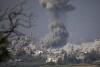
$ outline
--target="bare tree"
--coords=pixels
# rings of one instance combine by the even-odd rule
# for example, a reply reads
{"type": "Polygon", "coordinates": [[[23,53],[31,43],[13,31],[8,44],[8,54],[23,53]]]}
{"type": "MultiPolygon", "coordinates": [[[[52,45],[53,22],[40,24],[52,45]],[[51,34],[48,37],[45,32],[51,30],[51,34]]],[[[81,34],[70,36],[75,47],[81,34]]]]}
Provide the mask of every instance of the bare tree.
{"type": "Polygon", "coordinates": [[[4,10],[0,10],[0,57],[3,56],[3,55],[5,52],[8,53],[7,49],[3,47],[9,42],[9,38],[15,37],[19,37],[21,35],[26,35],[24,33],[19,31],[18,28],[18,27],[29,28],[33,26],[33,21],[32,23],[33,17],[33,13],[32,12],[30,13],[25,12],[25,9],[23,8],[25,3],[27,2],[25,1],[13,7],[9,7],[4,10]],[[2,51],[7,50],[4,52],[2,51]]]}

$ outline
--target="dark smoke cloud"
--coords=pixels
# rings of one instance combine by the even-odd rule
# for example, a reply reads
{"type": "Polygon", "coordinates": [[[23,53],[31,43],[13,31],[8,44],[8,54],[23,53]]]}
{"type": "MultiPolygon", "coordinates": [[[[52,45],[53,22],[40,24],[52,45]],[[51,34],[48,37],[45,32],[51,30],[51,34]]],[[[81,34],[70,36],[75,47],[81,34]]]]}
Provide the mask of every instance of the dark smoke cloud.
{"type": "Polygon", "coordinates": [[[48,47],[55,48],[61,47],[65,45],[66,45],[68,37],[68,32],[64,23],[65,22],[66,12],[71,11],[75,9],[75,7],[71,6],[73,5],[68,4],[69,0],[39,0],[40,4],[47,10],[49,18],[49,32],[45,37],[42,42],[44,44],[42,45],[46,47],[50,48],[48,47]]]}

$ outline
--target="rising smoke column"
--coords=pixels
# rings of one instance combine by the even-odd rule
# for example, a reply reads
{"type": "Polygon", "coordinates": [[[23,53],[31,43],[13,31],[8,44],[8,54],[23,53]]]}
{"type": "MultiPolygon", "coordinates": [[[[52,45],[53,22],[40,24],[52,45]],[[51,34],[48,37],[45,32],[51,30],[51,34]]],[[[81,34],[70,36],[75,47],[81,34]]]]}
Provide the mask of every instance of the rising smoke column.
{"type": "Polygon", "coordinates": [[[64,19],[65,21],[65,16],[66,12],[71,11],[75,9],[72,5],[68,4],[69,0],[39,0],[40,4],[46,9],[49,17],[49,23],[48,28],[49,26],[49,33],[47,34],[46,35],[44,39],[43,38],[43,43],[44,47],[51,48],[49,47],[56,48],[61,47],[65,45],[67,42],[68,36],[68,32],[64,23],[65,22],[64,19]]]}

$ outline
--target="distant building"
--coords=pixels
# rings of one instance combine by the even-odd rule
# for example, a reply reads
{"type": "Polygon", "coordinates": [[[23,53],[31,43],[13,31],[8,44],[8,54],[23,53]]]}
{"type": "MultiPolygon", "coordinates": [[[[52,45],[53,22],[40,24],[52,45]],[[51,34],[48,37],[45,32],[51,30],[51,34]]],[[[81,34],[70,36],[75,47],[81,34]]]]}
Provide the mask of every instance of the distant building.
{"type": "Polygon", "coordinates": [[[38,56],[44,53],[42,52],[44,51],[38,50],[36,50],[35,53],[36,56],[38,56]]]}
{"type": "Polygon", "coordinates": [[[80,63],[84,63],[85,55],[85,53],[84,52],[80,52],[78,56],[76,58],[80,60],[80,63]]]}
{"type": "Polygon", "coordinates": [[[53,62],[57,63],[57,58],[52,57],[48,57],[46,61],[46,63],[49,62],[53,62]]]}
{"type": "Polygon", "coordinates": [[[47,58],[46,62],[53,62],[57,63],[59,61],[63,61],[64,59],[64,54],[62,52],[58,52],[57,50],[57,52],[55,51],[54,53],[49,53],[47,56],[47,58]]]}
{"type": "Polygon", "coordinates": [[[31,52],[31,48],[29,44],[27,43],[23,45],[22,48],[27,54],[30,54],[31,52]]]}

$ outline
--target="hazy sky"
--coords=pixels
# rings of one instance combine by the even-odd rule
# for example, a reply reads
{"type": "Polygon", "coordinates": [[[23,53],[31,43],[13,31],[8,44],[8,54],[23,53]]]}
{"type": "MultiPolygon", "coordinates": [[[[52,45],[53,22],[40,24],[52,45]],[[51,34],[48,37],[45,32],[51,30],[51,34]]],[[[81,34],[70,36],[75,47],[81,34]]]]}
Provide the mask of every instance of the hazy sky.
{"type": "MultiPolygon", "coordinates": [[[[69,42],[76,43],[76,42],[85,41],[85,42],[88,41],[92,41],[97,38],[100,38],[100,0],[70,0],[70,2],[72,5],[76,7],[77,8],[73,11],[68,13],[66,18],[66,22],[65,23],[67,28],[69,32],[69,42]]],[[[38,2],[38,0],[27,0],[28,2],[27,1],[26,7],[30,7],[32,8],[28,11],[32,11],[35,12],[36,17],[35,21],[35,25],[37,26],[30,28],[32,29],[26,30],[21,29],[26,33],[33,33],[39,38],[44,37],[45,35],[48,31],[48,17],[45,9],[40,6],[38,2]]],[[[0,0],[0,8],[4,8],[7,7],[7,6],[12,4],[13,5],[21,2],[21,0],[0,0]]]]}

